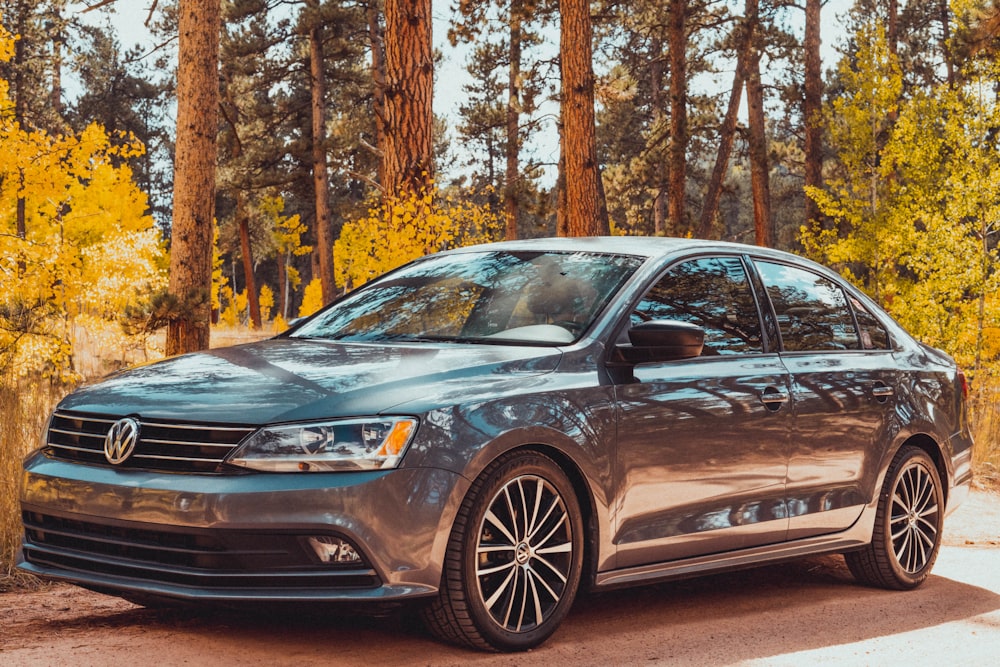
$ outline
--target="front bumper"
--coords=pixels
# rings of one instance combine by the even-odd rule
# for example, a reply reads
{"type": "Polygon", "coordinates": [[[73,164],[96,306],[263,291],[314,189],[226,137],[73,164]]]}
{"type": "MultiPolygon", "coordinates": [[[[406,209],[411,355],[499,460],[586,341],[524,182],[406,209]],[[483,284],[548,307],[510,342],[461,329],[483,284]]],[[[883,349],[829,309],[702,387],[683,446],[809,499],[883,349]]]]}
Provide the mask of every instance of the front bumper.
{"type": "Polygon", "coordinates": [[[204,601],[391,601],[434,594],[438,588],[448,536],[456,511],[470,484],[452,471],[424,468],[372,472],[305,474],[185,475],[116,470],[52,460],[39,452],[26,459],[21,499],[25,533],[18,568],[37,575],[111,592],[204,601]],[[324,564],[309,546],[309,537],[335,537],[349,542],[361,556],[360,562],[324,564]]]}

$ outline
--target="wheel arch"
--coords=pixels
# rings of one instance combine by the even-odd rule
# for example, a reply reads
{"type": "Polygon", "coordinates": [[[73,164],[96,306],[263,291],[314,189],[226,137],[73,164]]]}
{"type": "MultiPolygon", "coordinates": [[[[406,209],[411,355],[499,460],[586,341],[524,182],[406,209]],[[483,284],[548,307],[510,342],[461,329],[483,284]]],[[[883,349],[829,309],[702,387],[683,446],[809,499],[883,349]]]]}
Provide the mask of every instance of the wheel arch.
{"type": "Polygon", "coordinates": [[[592,587],[596,577],[600,529],[598,523],[598,513],[595,498],[582,470],[574,460],[560,449],[539,443],[522,446],[520,450],[537,452],[553,460],[568,477],[573,487],[582,516],[585,534],[583,543],[584,547],[583,565],[581,581],[588,589],[592,587]]]}
{"type": "Polygon", "coordinates": [[[911,436],[901,443],[892,454],[890,461],[894,458],[896,453],[905,446],[914,446],[924,451],[935,464],[941,483],[943,499],[947,507],[950,490],[950,480],[949,469],[945,455],[939,443],[932,437],[925,433],[918,433],[911,436]]]}

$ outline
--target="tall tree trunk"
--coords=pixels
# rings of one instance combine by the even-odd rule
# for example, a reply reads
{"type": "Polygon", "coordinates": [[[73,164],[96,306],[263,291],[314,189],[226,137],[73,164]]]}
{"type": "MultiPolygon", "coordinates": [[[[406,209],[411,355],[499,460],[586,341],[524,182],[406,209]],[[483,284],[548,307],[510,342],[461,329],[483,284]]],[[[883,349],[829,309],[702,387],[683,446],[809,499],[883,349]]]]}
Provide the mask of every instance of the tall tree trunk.
{"type": "Polygon", "coordinates": [[[750,58],[759,19],[759,0],[746,0],[744,17],[739,28],[740,32],[736,41],[736,65],[727,112],[720,130],[719,146],[715,163],[705,198],[698,228],[695,234],[696,238],[709,238],[720,205],[722,189],[730,158],[746,76],[747,64],[750,58]]]}
{"type": "Polygon", "coordinates": [[[556,232],[558,237],[566,237],[570,236],[570,231],[568,225],[566,175],[565,141],[561,120],[559,126],[559,133],[560,137],[559,146],[558,171],[557,180],[555,188],[556,202],[556,232]]]}
{"type": "MultiPolygon", "coordinates": [[[[13,68],[13,91],[14,121],[24,132],[33,129],[26,126],[26,96],[24,91],[25,83],[25,51],[26,45],[23,39],[18,39],[14,45],[13,68]]],[[[25,174],[23,168],[18,168],[19,178],[17,193],[15,219],[17,239],[26,240],[26,200],[24,195],[25,189],[25,174]]],[[[17,24],[12,32],[21,35],[25,34],[27,9],[23,3],[19,3],[17,7],[17,24]]],[[[23,258],[18,261],[18,277],[23,276],[27,268],[26,262],[23,258]]]]}
{"type": "Polygon", "coordinates": [[[748,106],[749,154],[751,165],[751,183],[753,195],[753,204],[755,235],[755,244],[765,247],[773,247],[773,233],[771,219],[771,207],[769,181],[769,165],[765,127],[765,118],[763,106],[763,87],[760,74],[760,53],[755,45],[752,49],[748,70],[747,91],[748,106]]]}
{"type": "Polygon", "coordinates": [[[953,88],[956,83],[956,75],[954,69],[954,62],[949,47],[951,39],[950,16],[950,4],[949,0],[938,0],[939,4],[939,13],[942,30],[941,48],[946,70],[946,80],[949,88],[953,88]]]}
{"type": "Polygon", "coordinates": [[[249,226],[249,217],[246,210],[245,195],[238,193],[236,199],[236,214],[240,236],[242,260],[250,319],[252,328],[259,330],[262,326],[261,313],[254,272],[254,265],[249,226]]]}
{"type": "Polygon", "coordinates": [[[520,179],[519,169],[520,137],[522,34],[522,4],[520,0],[512,0],[510,8],[509,59],[508,84],[508,100],[506,112],[506,143],[505,150],[506,164],[504,198],[504,207],[506,226],[506,239],[513,240],[518,238],[519,199],[518,190],[520,179]]]}
{"type": "Polygon", "coordinates": [[[386,146],[383,161],[385,194],[390,197],[402,194],[418,193],[427,188],[433,179],[433,68],[431,0],[386,0],[385,5],[385,84],[386,146]]]}
{"type": "Polygon", "coordinates": [[[219,91],[218,72],[221,3],[217,0],[180,0],[178,21],[177,122],[173,202],[174,210],[171,240],[169,290],[181,305],[168,326],[165,352],[170,355],[208,348],[210,334],[212,257],[219,91]]]}
{"type": "MultiPolygon", "coordinates": [[[[805,14],[804,69],[803,121],[804,125],[804,185],[819,188],[822,184],[822,141],[821,112],[823,85],[822,79],[821,44],[821,16],[822,0],[806,0],[805,14]]],[[[805,196],[805,213],[807,224],[814,225],[819,223],[820,213],[816,203],[811,197],[805,196]]]]}
{"type": "Polygon", "coordinates": [[[288,320],[289,283],[288,278],[287,265],[289,261],[289,253],[285,252],[280,252],[277,259],[277,275],[278,297],[277,312],[284,321],[288,320]]]}
{"type": "Polygon", "coordinates": [[[384,169],[386,145],[385,91],[386,87],[385,72],[385,48],[382,28],[380,18],[379,4],[377,0],[369,0],[366,10],[371,56],[371,64],[373,87],[373,108],[375,124],[375,146],[378,159],[377,181],[384,189],[386,185],[384,169]]]}
{"type": "Polygon", "coordinates": [[[670,102],[671,118],[669,156],[669,188],[668,215],[673,235],[684,235],[687,230],[685,205],[686,199],[686,156],[688,136],[687,113],[687,61],[686,57],[687,37],[686,26],[687,0],[671,0],[668,30],[668,46],[670,54],[670,102]]]}
{"type": "Polygon", "coordinates": [[[587,236],[606,235],[610,233],[607,206],[604,198],[596,147],[596,131],[593,64],[592,59],[592,26],[589,0],[560,0],[561,31],[560,38],[562,139],[566,189],[565,227],[568,236],[587,236]]]}
{"type": "Polygon", "coordinates": [[[336,291],[333,260],[333,235],[329,199],[329,181],[326,151],[326,101],[322,25],[318,16],[319,0],[309,0],[309,6],[314,10],[309,31],[311,98],[312,165],[315,205],[316,247],[313,251],[318,255],[321,289],[324,304],[334,300],[336,291]]]}
{"type": "Polygon", "coordinates": [[[50,105],[57,118],[61,121],[63,112],[62,101],[62,70],[63,58],[62,54],[63,36],[61,24],[62,24],[61,17],[58,16],[58,7],[57,9],[57,21],[60,25],[52,40],[52,65],[51,80],[50,105]]]}
{"type": "MultiPolygon", "coordinates": [[[[653,120],[654,136],[660,136],[661,129],[665,122],[663,91],[664,70],[663,45],[659,37],[653,37],[650,49],[650,73],[651,103],[653,120]]],[[[664,235],[666,231],[667,211],[668,181],[662,169],[657,169],[654,179],[656,193],[653,202],[653,231],[656,236],[664,235]]]]}
{"type": "Polygon", "coordinates": [[[898,30],[898,0],[886,0],[887,23],[886,30],[886,38],[889,50],[894,57],[898,58],[898,43],[899,39],[898,30]]]}

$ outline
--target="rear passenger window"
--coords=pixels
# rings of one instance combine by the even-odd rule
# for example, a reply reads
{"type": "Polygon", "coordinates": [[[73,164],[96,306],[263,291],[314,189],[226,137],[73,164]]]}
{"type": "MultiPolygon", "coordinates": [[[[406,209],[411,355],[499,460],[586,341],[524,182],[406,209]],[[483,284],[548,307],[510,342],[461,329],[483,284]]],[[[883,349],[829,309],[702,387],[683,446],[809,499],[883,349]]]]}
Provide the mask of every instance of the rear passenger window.
{"type": "Polygon", "coordinates": [[[860,339],[844,291],[834,282],[804,269],[769,262],[757,261],[755,263],[774,308],[778,321],[784,349],[788,351],[807,351],[861,349],[860,339]]]}
{"type": "Polygon", "coordinates": [[[645,296],[630,316],[632,325],[651,320],[677,320],[696,324],[705,330],[705,342],[702,355],[720,355],[763,352],[758,312],[742,261],[735,257],[713,257],[686,261],[671,268],[645,296]]]}
{"type": "Polygon", "coordinates": [[[862,349],[890,349],[890,343],[888,333],[881,323],[871,314],[859,300],[851,296],[850,301],[854,311],[860,331],[862,349]]]}

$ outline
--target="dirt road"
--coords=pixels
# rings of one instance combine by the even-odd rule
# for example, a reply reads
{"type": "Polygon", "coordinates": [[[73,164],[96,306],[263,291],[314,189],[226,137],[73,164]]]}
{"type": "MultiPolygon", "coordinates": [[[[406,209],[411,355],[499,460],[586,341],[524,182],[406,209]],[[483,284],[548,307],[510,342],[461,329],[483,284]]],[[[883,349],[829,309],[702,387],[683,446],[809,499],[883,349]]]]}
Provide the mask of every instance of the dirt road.
{"type": "Polygon", "coordinates": [[[690,665],[868,665],[995,664],[1000,647],[1000,496],[976,493],[947,521],[945,545],[929,582],[915,592],[897,593],[856,586],[839,557],[817,558],[759,569],[581,598],[559,632],[540,649],[520,655],[488,655],[440,645],[425,635],[417,623],[398,617],[374,619],[316,613],[266,616],[191,610],[151,610],[65,585],[41,591],[0,595],[0,666],[271,665],[605,665],[665,664],[690,665]]]}

